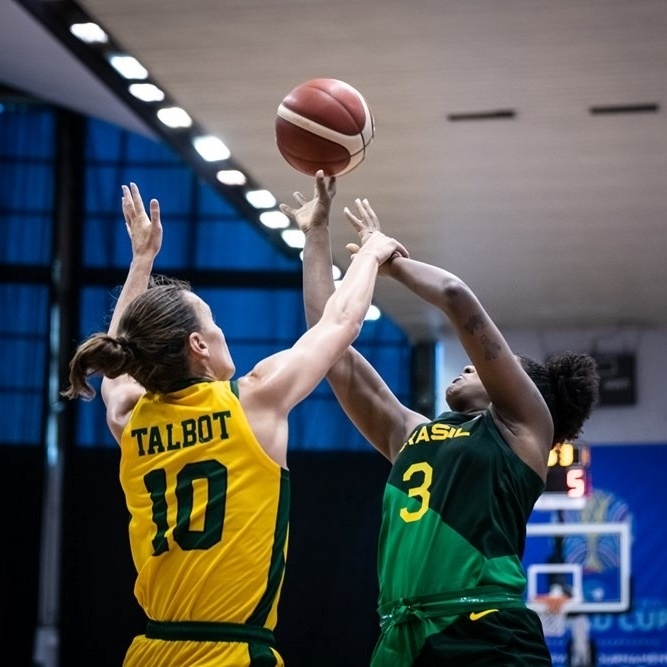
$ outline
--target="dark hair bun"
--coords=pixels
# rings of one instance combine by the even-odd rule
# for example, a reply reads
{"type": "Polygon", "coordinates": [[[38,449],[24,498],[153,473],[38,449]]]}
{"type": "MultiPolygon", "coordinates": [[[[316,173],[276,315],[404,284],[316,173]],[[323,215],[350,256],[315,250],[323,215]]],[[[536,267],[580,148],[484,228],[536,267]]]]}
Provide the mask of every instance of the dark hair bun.
{"type": "Polygon", "coordinates": [[[599,397],[599,375],[595,361],[589,354],[567,352],[554,355],[547,360],[545,367],[551,380],[554,396],[555,425],[557,430],[554,434],[554,441],[559,442],[575,438],[580,432],[583,424],[589,416],[599,397]]]}

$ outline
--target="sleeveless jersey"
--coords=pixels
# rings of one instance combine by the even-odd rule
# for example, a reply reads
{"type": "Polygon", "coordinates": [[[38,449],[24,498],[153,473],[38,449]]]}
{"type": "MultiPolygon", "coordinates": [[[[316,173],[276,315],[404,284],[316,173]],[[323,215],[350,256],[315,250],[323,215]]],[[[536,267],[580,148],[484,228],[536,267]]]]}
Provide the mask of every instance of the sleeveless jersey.
{"type": "Polygon", "coordinates": [[[384,495],[379,550],[380,607],[397,600],[441,595],[446,598],[473,588],[492,586],[511,595],[522,595],[527,584],[521,561],[525,544],[525,526],[533,506],[543,489],[543,483],[537,474],[514,453],[502,437],[488,411],[474,418],[463,413],[445,412],[432,422],[418,426],[412,433],[397,457],[389,476],[384,495]]]}
{"type": "Polygon", "coordinates": [[[166,395],[145,394],[138,402],[122,435],[120,479],[130,514],[129,538],[136,571],[135,596],[149,618],[159,621],[189,621],[236,623],[275,628],[279,594],[283,578],[287,545],[289,501],[289,473],[268,457],[258,442],[235,393],[235,382],[201,382],[166,395]]]}

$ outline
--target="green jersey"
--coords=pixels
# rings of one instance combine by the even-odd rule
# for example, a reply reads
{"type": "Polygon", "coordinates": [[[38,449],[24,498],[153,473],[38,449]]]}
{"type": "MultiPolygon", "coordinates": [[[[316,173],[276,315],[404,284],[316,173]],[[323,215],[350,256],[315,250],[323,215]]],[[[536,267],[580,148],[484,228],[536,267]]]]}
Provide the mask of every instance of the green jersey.
{"type": "Polygon", "coordinates": [[[523,554],[527,519],[544,486],[538,475],[514,453],[502,437],[488,412],[473,418],[463,413],[445,412],[432,422],[419,426],[414,430],[396,458],[385,489],[379,550],[380,606],[402,599],[438,595],[449,598],[473,588],[492,586],[515,597],[523,595],[526,582],[521,560],[523,554]]]}
{"type": "Polygon", "coordinates": [[[522,565],[527,519],[544,486],[538,475],[514,453],[502,437],[488,412],[475,417],[463,413],[445,412],[433,421],[416,427],[395,460],[385,489],[379,546],[380,610],[381,635],[373,655],[371,667],[429,667],[446,664],[453,667],[499,665],[545,667],[552,664],[537,615],[524,604],[526,580],[522,565]]]}

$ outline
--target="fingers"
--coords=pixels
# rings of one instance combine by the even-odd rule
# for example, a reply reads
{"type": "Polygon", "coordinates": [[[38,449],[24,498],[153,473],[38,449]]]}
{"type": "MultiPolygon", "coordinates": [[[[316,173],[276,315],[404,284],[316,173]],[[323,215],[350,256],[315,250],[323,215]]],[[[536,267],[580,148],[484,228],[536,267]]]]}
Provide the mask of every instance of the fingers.
{"type": "Polygon", "coordinates": [[[331,199],[335,196],[336,190],[336,180],[335,176],[331,176],[327,181],[323,170],[318,170],[315,175],[315,190],[314,194],[315,198],[325,199],[331,199]]]}
{"type": "Polygon", "coordinates": [[[127,223],[129,223],[133,217],[142,213],[145,212],[144,206],[138,187],[135,183],[131,182],[129,187],[125,185],[121,185],[123,194],[122,201],[122,210],[127,223]]]}
{"type": "Polygon", "coordinates": [[[296,199],[298,203],[302,206],[306,203],[306,199],[302,193],[297,191],[293,193],[294,198],[296,199]]]}
{"type": "Polygon", "coordinates": [[[286,204],[282,203],[279,206],[281,212],[291,218],[295,217],[294,216],[294,209],[293,209],[286,204]]]}
{"type": "Polygon", "coordinates": [[[121,185],[123,194],[121,202],[121,206],[123,214],[125,218],[126,222],[128,222],[128,217],[132,214],[133,210],[133,204],[131,199],[131,195],[129,189],[126,185],[121,185]]]}
{"type": "Polygon", "coordinates": [[[367,218],[369,222],[372,222],[379,230],[379,222],[377,217],[367,198],[361,199],[358,198],[355,200],[355,204],[362,218],[367,218]]]}
{"type": "Polygon", "coordinates": [[[161,223],[159,203],[157,199],[151,199],[150,204],[150,214],[151,222],[156,225],[161,223]]]}
{"type": "Polygon", "coordinates": [[[130,190],[135,208],[140,211],[144,211],[145,210],[143,202],[138,187],[135,183],[131,182],[130,185],[130,190]]]}
{"type": "Polygon", "coordinates": [[[407,249],[400,242],[396,241],[396,248],[395,252],[392,256],[392,258],[398,255],[408,258],[409,258],[409,253],[407,249]]]}

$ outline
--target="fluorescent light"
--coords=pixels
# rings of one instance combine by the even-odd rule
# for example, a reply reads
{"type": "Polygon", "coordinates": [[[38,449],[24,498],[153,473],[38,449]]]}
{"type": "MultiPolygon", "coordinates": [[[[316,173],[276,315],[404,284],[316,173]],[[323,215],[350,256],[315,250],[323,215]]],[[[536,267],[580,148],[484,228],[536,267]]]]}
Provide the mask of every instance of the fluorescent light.
{"type": "Polygon", "coordinates": [[[301,230],[295,229],[286,229],[281,232],[281,235],[284,241],[289,247],[296,248],[303,248],[305,244],[305,237],[301,230]]]}
{"type": "Polygon", "coordinates": [[[374,321],[378,320],[381,316],[381,312],[379,308],[373,304],[371,304],[364,319],[366,321],[374,321]]]}
{"type": "Polygon", "coordinates": [[[261,223],[268,228],[275,229],[284,229],[288,227],[290,223],[290,219],[280,211],[264,211],[259,217],[261,223]]]}
{"type": "Polygon", "coordinates": [[[127,79],[146,79],[148,76],[148,72],[139,62],[136,58],[128,55],[117,54],[113,54],[108,57],[110,65],[122,76],[127,79]]]}
{"type": "Polygon", "coordinates": [[[165,125],[173,129],[190,127],[192,124],[192,119],[181,107],[165,107],[158,110],[157,115],[158,119],[165,125]]]}
{"type": "Polygon", "coordinates": [[[221,170],[217,172],[216,177],[218,181],[226,185],[233,186],[237,186],[244,185],[247,181],[245,174],[239,170],[221,170]]]}
{"type": "Polygon", "coordinates": [[[164,100],[165,96],[165,93],[155,85],[147,83],[134,83],[129,86],[129,92],[138,99],[145,102],[156,102],[164,100]]]}
{"type": "Polygon", "coordinates": [[[246,200],[255,208],[271,208],[277,205],[276,199],[268,190],[263,189],[257,190],[248,191],[245,195],[246,200]]]}
{"type": "Polygon", "coordinates": [[[231,153],[227,146],[218,138],[211,135],[196,137],[193,141],[194,147],[203,159],[209,162],[224,160],[230,157],[231,153]]]}
{"type": "Polygon", "coordinates": [[[87,22],[85,23],[75,23],[70,26],[70,32],[81,41],[88,44],[101,43],[108,43],[108,36],[102,28],[98,24],[91,22],[87,22]]]}

